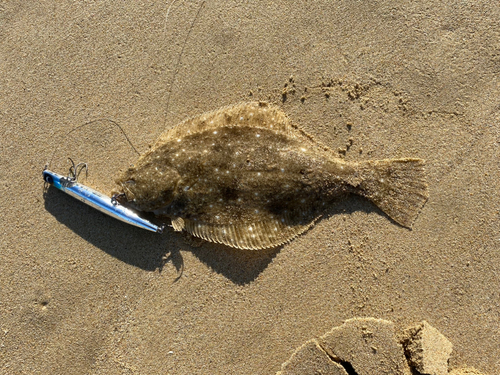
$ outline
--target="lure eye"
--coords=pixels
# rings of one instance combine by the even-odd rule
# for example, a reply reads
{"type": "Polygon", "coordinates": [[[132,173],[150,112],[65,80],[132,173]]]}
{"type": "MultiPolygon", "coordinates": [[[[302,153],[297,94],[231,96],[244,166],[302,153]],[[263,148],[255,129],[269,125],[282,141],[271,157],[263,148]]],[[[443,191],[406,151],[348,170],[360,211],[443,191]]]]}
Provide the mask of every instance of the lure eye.
{"type": "Polygon", "coordinates": [[[44,174],[44,179],[47,183],[52,184],[53,184],[53,180],[52,176],[51,176],[48,174],[44,174]]]}

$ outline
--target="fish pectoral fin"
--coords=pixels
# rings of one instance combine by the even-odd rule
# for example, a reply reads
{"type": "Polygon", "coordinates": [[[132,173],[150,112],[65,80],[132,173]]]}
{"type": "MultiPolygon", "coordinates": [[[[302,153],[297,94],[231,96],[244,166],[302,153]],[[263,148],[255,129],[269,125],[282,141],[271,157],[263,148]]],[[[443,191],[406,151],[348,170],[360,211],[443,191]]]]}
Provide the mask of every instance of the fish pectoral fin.
{"type": "Polygon", "coordinates": [[[182,231],[185,227],[185,222],[183,218],[177,217],[179,218],[172,219],[171,223],[174,230],[175,231],[182,231]]]}
{"type": "Polygon", "coordinates": [[[283,219],[256,222],[249,224],[214,224],[184,219],[185,230],[194,236],[201,238],[207,241],[223,244],[235,248],[250,250],[257,250],[275,247],[282,245],[290,241],[310,228],[319,217],[307,223],[303,224],[292,224],[283,219]]]}

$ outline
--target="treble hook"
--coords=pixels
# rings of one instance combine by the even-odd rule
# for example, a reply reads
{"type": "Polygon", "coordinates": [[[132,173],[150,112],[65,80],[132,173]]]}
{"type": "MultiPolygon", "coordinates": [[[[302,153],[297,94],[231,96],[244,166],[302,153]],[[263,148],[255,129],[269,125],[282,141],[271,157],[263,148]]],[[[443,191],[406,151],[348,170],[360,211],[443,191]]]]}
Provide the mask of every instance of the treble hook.
{"type": "Polygon", "coordinates": [[[75,167],[75,162],[70,158],[68,156],[68,159],[71,163],[72,164],[69,169],[68,179],[73,182],[77,182],[78,177],[84,168],[86,173],[86,177],[88,177],[88,167],[87,163],[78,163],[75,167]],[[77,170],[80,169],[79,171],[77,170]]]}
{"type": "Polygon", "coordinates": [[[118,203],[119,205],[119,199],[127,196],[123,193],[115,194],[111,197],[111,203],[116,206],[118,203]]]}

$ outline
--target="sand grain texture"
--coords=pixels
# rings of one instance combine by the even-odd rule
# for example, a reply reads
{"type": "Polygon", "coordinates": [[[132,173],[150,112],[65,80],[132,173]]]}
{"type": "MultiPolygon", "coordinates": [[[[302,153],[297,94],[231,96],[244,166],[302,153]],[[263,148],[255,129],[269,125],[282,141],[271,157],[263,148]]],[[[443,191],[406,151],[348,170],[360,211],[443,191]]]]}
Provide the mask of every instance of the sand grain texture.
{"type": "Polygon", "coordinates": [[[424,319],[439,329],[454,345],[449,368],[472,366],[488,374],[500,374],[500,320],[500,222],[500,104],[500,4],[490,1],[380,1],[376,2],[328,1],[256,1],[150,2],[7,1],[0,4],[0,205],[3,209],[0,243],[0,373],[101,374],[274,374],[297,347],[353,316],[377,316],[404,328],[424,319]],[[145,152],[162,132],[189,117],[235,103],[261,100],[273,102],[295,123],[348,161],[411,157],[425,159],[430,196],[410,231],[396,224],[361,196],[343,201],[307,233],[279,249],[250,252],[209,244],[191,248],[173,229],[160,236],[124,225],[53,189],[44,192],[41,174],[44,164],[55,155],[50,168],[65,174],[68,157],[89,163],[89,177],[81,180],[102,192],[111,192],[114,176],[138,157],[122,134],[107,118],[120,124],[139,152],[145,152]],[[79,125],[101,119],[66,136],[79,125]]]}
{"type": "Polygon", "coordinates": [[[320,345],[330,356],[340,362],[345,362],[349,363],[357,374],[362,375],[379,374],[410,375],[411,373],[406,361],[402,346],[397,342],[395,334],[395,328],[392,322],[380,319],[370,318],[354,318],[345,321],[343,325],[334,328],[319,339],[320,345]]]}
{"type": "Polygon", "coordinates": [[[473,368],[456,368],[458,369],[454,369],[448,373],[450,374],[448,375],[484,375],[484,373],[477,370],[473,368]]]}
{"type": "Polygon", "coordinates": [[[448,374],[448,363],[453,347],[452,343],[435,328],[425,321],[418,325],[407,329],[404,334],[403,344],[407,358],[411,366],[419,372],[423,374],[436,375],[444,375],[448,374]]]}
{"type": "MultiPolygon", "coordinates": [[[[331,371],[336,372],[335,364],[342,368],[349,374],[385,374],[389,375],[408,374],[443,375],[449,374],[448,363],[452,349],[452,343],[435,328],[425,321],[404,330],[400,339],[396,338],[394,322],[373,318],[352,318],[347,320],[340,326],[334,328],[319,338],[310,340],[296,350],[289,360],[282,365],[282,373],[319,373],[331,371]]],[[[473,373],[475,369],[462,368],[455,371],[457,373],[469,371],[473,373]]]]}
{"type": "Polygon", "coordinates": [[[276,375],[313,375],[317,374],[330,375],[348,375],[343,366],[336,362],[332,361],[325,351],[321,348],[316,339],[314,339],[307,342],[294,353],[289,360],[283,363],[281,371],[277,372],[276,375]]]}

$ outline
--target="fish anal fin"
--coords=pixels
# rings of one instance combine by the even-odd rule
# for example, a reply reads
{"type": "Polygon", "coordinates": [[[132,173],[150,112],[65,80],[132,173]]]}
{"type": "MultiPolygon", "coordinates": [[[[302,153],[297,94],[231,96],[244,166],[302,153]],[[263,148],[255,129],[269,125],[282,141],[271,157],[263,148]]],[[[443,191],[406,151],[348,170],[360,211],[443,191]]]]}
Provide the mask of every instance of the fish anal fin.
{"type": "Polygon", "coordinates": [[[280,220],[260,221],[249,224],[214,224],[195,221],[184,219],[185,230],[194,236],[201,238],[207,241],[223,244],[235,248],[249,250],[257,250],[275,247],[285,244],[304,232],[313,225],[316,219],[306,224],[296,224],[290,225],[285,221],[280,220]]]}

